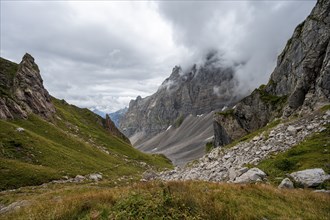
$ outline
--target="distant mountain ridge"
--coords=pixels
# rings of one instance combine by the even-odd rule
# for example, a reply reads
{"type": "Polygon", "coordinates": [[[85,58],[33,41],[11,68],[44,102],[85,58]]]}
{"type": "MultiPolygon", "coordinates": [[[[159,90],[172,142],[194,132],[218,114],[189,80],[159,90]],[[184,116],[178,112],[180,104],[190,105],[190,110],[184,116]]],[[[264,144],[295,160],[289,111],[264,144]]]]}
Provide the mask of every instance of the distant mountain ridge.
{"type": "Polygon", "coordinates": [[[145,98],[138,96],[136,100],[131,100],[128,110],[120,122],[120,128],[136,145],[140,144],[152,137],[167,129],[170,125],[179,124],[190,114],[197,115],[211,112],[212,110],[221,109],[225,106],[234,104],[240,97],[237,96],[235,90],[238,83],[234,75],[234,71],[232,67],[227,67],[221,63],[221,59],[216,52],[210,52],[206,57],[204,62],[201,66],[193,65],[188,71],[184,72],[179,66],[174,67],[170,76],[162,83],[157,92],[150,96],[145,98]]]}

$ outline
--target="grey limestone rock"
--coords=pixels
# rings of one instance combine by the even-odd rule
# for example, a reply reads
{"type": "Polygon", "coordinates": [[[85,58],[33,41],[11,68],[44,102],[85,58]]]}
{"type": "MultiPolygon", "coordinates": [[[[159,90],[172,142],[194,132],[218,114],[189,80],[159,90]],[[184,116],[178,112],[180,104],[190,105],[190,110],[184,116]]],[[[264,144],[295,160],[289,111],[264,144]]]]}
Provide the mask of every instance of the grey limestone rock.
{"type": "Polygon", "coordinates": [[[103,178],[101,174],[97,173],[92,173],[94,174],[89,174],[88,177],[89,180],[92,180],[97,182],[98,181],[103,179],[101,178],[103,178]]]}
{"type": "Polygon", "coordinates": [[[266,175],[263,171],[258,168],[255,167],[248,170],[248,171],[244,173],[240,176],[235,179],[234,183],[251,183],[261,181],[263,181],[266,176],[266,175]]]}
{"type": "Polygon", "coordinates": [[[290,189],[294,188],[293,182],[288,178],[284,178],[286,179],[283,179],[278,187],[280,189],[290,189]]]}
{"type": "Polygon", "coordinates": [[[315,187],[321,184],[325,181],[330,179],[330,175],[327,175],[322,168],[316,168],[314,169],[308,169],[300,171],[295,172],[290,174],[290,175],[296,183],[297,183],[304,186],[305,187],[315,187]]]}
{"type": "Polygon", "coordinates": [[[29,54],[25,54],[20,64],[18,65],[2,58],[1,57],[0,86],[1,90],[0,101],[0,118],[2,119],[25,118],[32,113],[39,115],[46,119],[52,118],[55,112],[55,108],[51,101],[51,97],[46,89],[44,88],[43,83],[38,66],[35,62],[33,57],[29,54]]]}

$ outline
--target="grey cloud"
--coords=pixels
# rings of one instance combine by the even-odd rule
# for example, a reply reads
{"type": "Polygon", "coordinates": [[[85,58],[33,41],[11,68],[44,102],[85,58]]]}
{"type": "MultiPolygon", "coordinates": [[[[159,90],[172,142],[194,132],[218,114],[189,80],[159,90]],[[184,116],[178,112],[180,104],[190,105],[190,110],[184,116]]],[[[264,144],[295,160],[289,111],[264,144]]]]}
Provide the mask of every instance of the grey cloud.
{"type": "Polygon", "coordinates": [[[108,112],[127,106],[130,100],[138,95],[147,96],[154,92],[164,79],[168,77],[174,65],[191,67],[193,63],[204,62],[203,58],[210,49],[221,50],[222,61],[224,65],[243,64],[237,66],[237,77],[251,88],[267,79],[275,63],[275,58],[292,32],[294,27],[307,16],[316,1],[298,2],[276,1],[267,2],[253,1],[200,1],[118,2],[106,2],[24,1],[1,1],[1,21],[0,56],[18,62],[26,51],[31,53],[39,65],[45,85],[52,95],[82,107],[95,107],[108,112]]]}
{"type": "Polygon", "coordinates": [[[184,44],[191,52],[191,57],[185,61],[185,65],[192,65],[189,63],[199,63],[201,58],[210,50],[219,50],[228,64],[233,65],[238,63],[242,65],[237,66],[237,76],[240,82],[240,92],[245,93],[262,83],[266,82],[275,64],[277,56],[284,47],[286,42],[293,32],[293,28],[303,21],[315,4],[315,1],[224,1],[199,2],[197,1],[191,2],[182,1],[176,2],[169,2],[163,1],[159,3],[159,11],[169,22],[174,28],[173,34],[175,35],[174,39],[180,44],[184,44]]]}

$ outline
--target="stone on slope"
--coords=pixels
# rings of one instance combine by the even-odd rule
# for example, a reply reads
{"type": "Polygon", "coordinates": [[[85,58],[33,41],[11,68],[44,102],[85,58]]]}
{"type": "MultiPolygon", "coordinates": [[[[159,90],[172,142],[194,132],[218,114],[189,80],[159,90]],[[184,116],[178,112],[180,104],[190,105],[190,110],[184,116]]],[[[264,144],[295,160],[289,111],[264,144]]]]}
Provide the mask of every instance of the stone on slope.
{"type": "Polygon", "coordinates": [[[330,179],[330,175],[327,175],[322,168],[316,168],[314,169],[308,169],[291,173],[290,175],[296,183],[304,186],[305,187],[315,187],[321,184],[325,181],[330,179]]]}
{"type": "Polygon", "coordinates": [[[89,180],[92,180],[98,182],[96,181],[102,180],[102,175],[97,173],[93,173],[95,174],[89,174],[88,177],[89,180]]]}
{"type": "Polygon", "coordinates": [[[144,181],[148,181],[153,180],[158,178],[159,176],[155,171],[151,170],[149,170],[145,171],[142,175],[142,180],[144,181]]]}
{"type": "Polygon", "coordinates": [[[293,182],[288,178],[285,178],[285,180],[284,178],[278,187],[280,189],[290,189],[294,188],[293,182]]]}
{"type": "Polygon", "coordinates": [[[265,179],[266,175],[263,171],[258,168],[255,167],[248,170],[248,171],[244,173],[240,176],[235,179],[234,183],[250,183],[262,181],[265,179]]]}

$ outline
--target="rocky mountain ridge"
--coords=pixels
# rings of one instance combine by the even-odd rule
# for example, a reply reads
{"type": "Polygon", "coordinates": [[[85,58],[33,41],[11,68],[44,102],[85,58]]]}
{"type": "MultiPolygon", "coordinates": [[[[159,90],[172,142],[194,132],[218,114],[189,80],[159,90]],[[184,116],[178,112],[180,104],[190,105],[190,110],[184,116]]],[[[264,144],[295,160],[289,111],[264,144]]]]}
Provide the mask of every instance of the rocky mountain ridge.
{"type": "Polygon", "coordinates": [[[132,100],[129,104],[129,109],[120,122],[120,128],[131,140],[136,145],[140,144],[152,137],[165,130],[171,125],[179,125],[188,114],[196,115],[208,113],[216,109],[221,109],[225,106],[233,103],[238,100],[238,97],[233,96],[235,87],[237,82],[234,76],[234,72],[232,68],[221,65],[221,60],[216,52],[211,52],[206,57],[205,63],[199,67],[194,64],[190,70],[185,72],[178,66],[174,67],[171,76],[164,81],[155,94],[145,98],[138,96],[136,100],[132,100]]]}
{"type": "Polygon", "coordinates": [[[278,117],[288,117],[294,114],[307,114],[330,102],[330,46],[329,42],[330,36],[330,1],[319,0],[311,13],[304,22],[298,25],[283,51],[278,57],[277,65],[267,85],[262,85],[251,94],[242,100],[233,108],[227,111],[215,115],[214,121],[215,137],[214,146],[222,146],[255,130],[264,126],[269,122],[278,117]]]}

